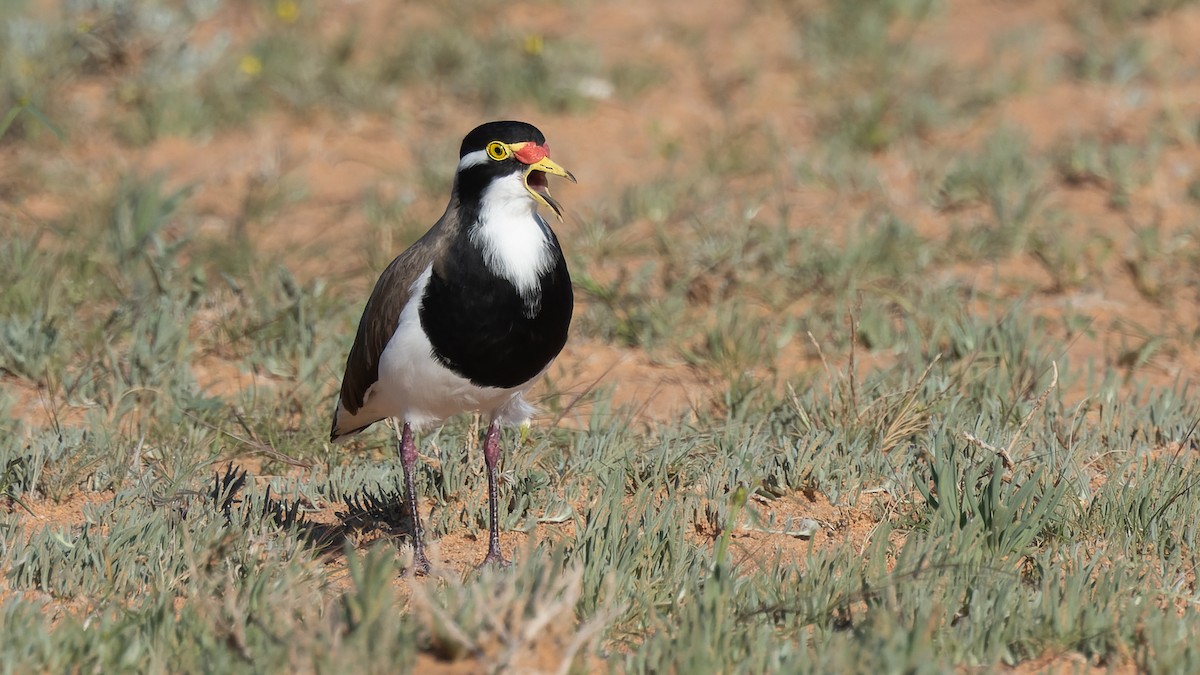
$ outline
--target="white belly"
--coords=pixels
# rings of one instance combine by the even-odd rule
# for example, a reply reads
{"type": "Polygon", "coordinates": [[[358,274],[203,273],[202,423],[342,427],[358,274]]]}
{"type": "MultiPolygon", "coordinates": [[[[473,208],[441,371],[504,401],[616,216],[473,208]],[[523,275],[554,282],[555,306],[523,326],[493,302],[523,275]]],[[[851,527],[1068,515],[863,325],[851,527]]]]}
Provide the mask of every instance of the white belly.
{"type": "MultiPolygon", "coordinates": [[[[363,407],[344,424],[339,420],[340,428],[351,429],[361,425],[354,421],[366,422],[394,416],[418,428],[430,426],[460,412],[481,411],[504,423],[522,423],[528,419],[533,409],[521,398],[532,382],[513,388],[480,387],[451,371],[434,357],[433,348],[422,329],[419,316],[420,301],[431,274],[430,267],[413,284],[409,302],[402,311],[395,331],[380,357],[377,381],[366,391],[363,407]]],[[[339,415],[345,415],[345,410],[339,410],[339,415]]]]}

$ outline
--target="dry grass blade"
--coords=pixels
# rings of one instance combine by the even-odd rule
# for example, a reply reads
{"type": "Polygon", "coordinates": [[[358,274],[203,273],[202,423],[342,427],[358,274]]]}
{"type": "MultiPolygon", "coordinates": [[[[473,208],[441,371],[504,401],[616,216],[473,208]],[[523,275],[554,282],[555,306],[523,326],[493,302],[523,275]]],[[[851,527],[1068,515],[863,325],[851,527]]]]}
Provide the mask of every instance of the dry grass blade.
{"type": "Polygon", "coordinates": [[[928,365],[914,384],[903,393],[899,405],[882,417],[889,422],[880,437],[879,449],[887,453],[906,439],[911,438],[928,427],[929,421],[928,415],[924,413],[923,406],[927,406],[929,402],[920,402],[919,397],[921,390],[933,369],[942,357],[939,353],[928,365]]]}

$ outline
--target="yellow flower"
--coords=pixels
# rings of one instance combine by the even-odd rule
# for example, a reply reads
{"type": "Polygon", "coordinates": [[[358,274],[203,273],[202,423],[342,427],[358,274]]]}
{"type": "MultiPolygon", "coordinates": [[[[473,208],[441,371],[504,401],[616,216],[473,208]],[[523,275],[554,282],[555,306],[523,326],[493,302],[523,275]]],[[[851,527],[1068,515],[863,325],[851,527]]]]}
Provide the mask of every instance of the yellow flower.
{"type": "Polygon", "coordinates": [[[239,64],[239,68],[241,72],[250,77],[255,77],[261,73],[263,65],[260,59],[256,55],[249,54],[242,57],[239,64]]]}
{"type": "Polygon", "coordinates": [[[544,50],[544,40],[542,35],[538,34],[530,34],[525,37],[523,41],[523,49],[525,53],[533,56],[537,56],[542,54],[544,50]]]}
{"type": "Polygon", "coordinates": [[[274,7],[276,17],[285,23],[293,23],[299,18],[299,6],[296,0],[276,0],[274,7]]]}

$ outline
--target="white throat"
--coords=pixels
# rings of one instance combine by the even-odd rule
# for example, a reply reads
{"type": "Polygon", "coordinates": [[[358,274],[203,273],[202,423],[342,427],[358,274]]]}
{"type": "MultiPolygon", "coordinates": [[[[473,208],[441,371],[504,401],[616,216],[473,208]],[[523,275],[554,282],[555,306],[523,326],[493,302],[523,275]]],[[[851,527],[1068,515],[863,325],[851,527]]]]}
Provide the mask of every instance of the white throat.
{"type": "Polygon", "coordinates": [[[548,226],[536,212],[536,204],[524,184],[524,178],[519,172],[492,182],[481,194],[479,222],[471,231],[472,241],[481,249],[485,262],[492,271],[511,282],[526,302],[528,308],[534,311],[540,299],[537,293],[539,279],[554,264],[548,226]]]}

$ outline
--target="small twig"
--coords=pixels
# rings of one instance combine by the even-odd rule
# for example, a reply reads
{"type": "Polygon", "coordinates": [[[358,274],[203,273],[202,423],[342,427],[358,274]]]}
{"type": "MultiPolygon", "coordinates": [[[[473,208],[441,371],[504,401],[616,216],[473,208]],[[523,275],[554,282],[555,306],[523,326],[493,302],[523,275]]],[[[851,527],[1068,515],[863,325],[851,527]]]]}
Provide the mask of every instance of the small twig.
{"type": "Polygon", "coordinates": [[[990,444],[967,431],[960,432],[964,439],[973,444],[1000,457],[1003,465],[1006,470],[1011,470],[1014,466],[1014,461],[1007,450],[990,444]]]}
{"type": "Polygon", "coordinates": [[[967,441],[996,455],[1000,458],[1005,469],[1011,471],[1016,464],[1011,455],[1019,440],[1029,424],[1034,414],[1042,408],[1051,392],[1057,387],[1059,374],[1056,362],[1052,362],[1052,381],[1035,402],[1032,408],[1023,419],[1020,425],[1006,448],[1000,448],[984,441],[967,431],[961,432],[961,436],[967,441]]]}

